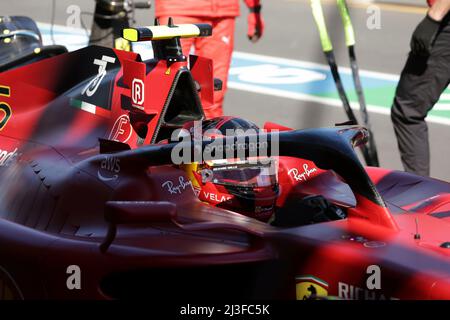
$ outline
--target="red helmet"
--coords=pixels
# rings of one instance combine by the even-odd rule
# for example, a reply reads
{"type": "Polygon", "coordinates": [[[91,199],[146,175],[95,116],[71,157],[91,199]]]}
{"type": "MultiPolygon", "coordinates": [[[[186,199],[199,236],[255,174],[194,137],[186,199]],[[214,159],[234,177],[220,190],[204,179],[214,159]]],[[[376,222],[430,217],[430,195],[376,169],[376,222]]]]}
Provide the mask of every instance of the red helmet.
{"type": "MultiPolygon", "coordinates": [[[[200,163],[194,163],[183,166],[194,187],[198,194],[200,200],[207,202],[213,205],[237,212],[264,221],[268,221],[274,213],[276,200],[279,194],[279,189],[277,171],[277,164],[274,158],[261,157],[244,160],[236,159],[226,159],[207,161],[200,163]]],[[[246,133],[257,133],[260,129],[254,124],[241,118],[233,117],[218,117],[201,122],[202,135],[212,138],[229,135],[231,130],[242,130],[246,133]]],[[[183,128],[187,130],[194,136],[194,122],[187,122],[183,128]]]]}

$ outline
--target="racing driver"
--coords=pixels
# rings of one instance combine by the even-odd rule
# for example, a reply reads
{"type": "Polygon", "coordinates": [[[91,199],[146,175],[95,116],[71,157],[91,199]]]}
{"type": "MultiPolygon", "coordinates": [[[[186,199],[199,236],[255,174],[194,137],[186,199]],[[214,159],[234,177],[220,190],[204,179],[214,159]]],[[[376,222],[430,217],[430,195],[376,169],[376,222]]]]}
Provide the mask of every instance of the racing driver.
{"type": "MultiPolygon", "coordinates": [[[[331,203],[321,195],[310,195],[306,197],[299,197],[294,194],[283,204],[277,202],[281,190],[280,190],[278,166],[283,157],[272,157],[261,156],[250,159],[221,159],[181,165],[181,167],[191,181],[199,199],[212,205],[236,212],[276,226],[289,227],[342,219],[347,215],[342,209],[331,203]]],[[[245,135],[256,134],[262,130],[253,123],[241,118],[229,116],[221,116],[201,122],[201,132],[204,138],[213,139],[228,136],[232,132],[245,135]]],[[[184,132],[194,137],[195,121],[189,121],[183,126],[184,132]]]]}

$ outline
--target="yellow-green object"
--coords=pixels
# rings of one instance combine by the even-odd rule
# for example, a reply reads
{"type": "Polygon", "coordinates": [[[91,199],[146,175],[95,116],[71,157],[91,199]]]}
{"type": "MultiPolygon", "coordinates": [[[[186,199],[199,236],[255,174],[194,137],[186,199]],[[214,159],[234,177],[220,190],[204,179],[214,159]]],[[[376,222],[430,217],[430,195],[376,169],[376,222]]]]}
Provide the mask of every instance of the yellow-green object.
{"type": "Polygon", "coordinates": [[[318,29],[321,42],[322,48],[324,52],[329,52],[333,50],[332,44],[328,34],[326,24],[324,19],[323,12],[320,0],[311,0],[311,2],[312,12],[318,29]]]}
{"type": "Polygon", "coordinates": [[[123,29],[123,38],[129,41],[134,42],[139,41],[162,40],[172,39],[177,37],[181,38],[202,37],[210,36],[212,34],[212,30],[211,25],[207,24],[181,24],[174,26],[149,26],[133,28],[127,28],[123,29]]]}
{"type": "Polygon", "coordinates": [[[127,51],[131,51],[131,46],[129,41],[121,37],[117,38],[115,40],[114,48],[117,49],[127,51]]]}
{"type": "Polygon", "coordinates": [[[351,46],[355,45],[355,39],[353,27],[345,0],[337,0],[337,4],[339,9],[342,21],[344,27],[346,44],[347,46],[351,46]]]}

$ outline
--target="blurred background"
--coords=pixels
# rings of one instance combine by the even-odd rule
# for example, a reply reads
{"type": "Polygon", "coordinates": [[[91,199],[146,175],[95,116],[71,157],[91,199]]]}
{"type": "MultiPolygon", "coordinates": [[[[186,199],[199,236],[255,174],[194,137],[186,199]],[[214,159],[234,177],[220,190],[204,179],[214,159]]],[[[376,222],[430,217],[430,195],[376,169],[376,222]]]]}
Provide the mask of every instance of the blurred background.
{"type": "MultiPolygon", "coordinates": [[[[348,120],[340,103],[320,45],[318,33],[312,16],[309,0],[262,0],[263,7],[262,11],[266,24],[264,37],[256,45],[247,40],[247,8],[241,4],[241,16],[237,21],[235,37],[235,48],[228,91],[224,107],[225,114],[245,117],[261,125],[267,120],[294,128],[329,126],[348,120]]],[[[390,2],[373,2],[350,0],[348,5],[356,36],[356,52],[378,150],[381,166],[393,169],[402,169],[396,142],[389,114],[397,80],[407,56],[411,34],[426,12],[425,0],[394,0],[390,2]]],[[[95,0],[42,0],[38,1],[16,0],[0,2],[0,15],[26,15],[38,21],[46,42],[51,44],[50,24],[54,23],[53,38],[57,43],[72,41],[71,49],[84,45],[86,41],[86,31],[83,26],[90,29],[95,0]],[[72,11],[67,9],[74,4],[82,10],[82,25],[73,24],[69,18],[72,11]]],[[[431,176],[450,182],[450,170],[448,158],[450,154],[450,92],[443,95],[440,102],[428,118],[431,148],[431,176]]],[[[346,89],[352,101],[357,102],[348,68],[349,62],[342,24],[335,1],[323,0],[324,13],[346,89]]],[[[154,9],[136,11],[136,25],[153,25],[154,9]]]]}

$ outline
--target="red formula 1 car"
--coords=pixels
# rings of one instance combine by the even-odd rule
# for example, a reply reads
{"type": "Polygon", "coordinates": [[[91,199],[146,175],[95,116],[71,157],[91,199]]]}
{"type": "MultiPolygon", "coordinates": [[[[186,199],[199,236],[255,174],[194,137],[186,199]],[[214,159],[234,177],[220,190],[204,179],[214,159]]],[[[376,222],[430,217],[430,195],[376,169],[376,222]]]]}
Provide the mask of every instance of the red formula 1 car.
{"type": "Polygon", "coordinates": [[[367,139],[365,128],[349,126],[302,130],[292,130],[268,123],[265,132],[252,136],[224,138],[182,144],[188,150],[204,151],[213,145],[247,150],[251,149],[252,138],[266,139],[256,147],[271,152],[276,141],[280,194],[276,204],[286,224],[276,226],[200,201],[184,169],[173,165],[173,150],[181,144],[167,141],[174,131],[190,121],[203,119],[202,107],[212,103],[213,91],[221,86],[213,77],[210,59],[195,56],[185,59],[180,50],[178,37],[207,36],[212,31],[206,24],[129,29],[123,35],[130,40],[153,40],[154,60],[142,61],[136,53],[92,46],[70,53],[59,53],[49,57],[34,49],[17,60],[8,61],[0,75],[0,218],[0,293],[2,299],[42,298],[79,299],[144,298],[171,299],[175,296],[210,299],[232,298],[259,298],[308,299],[331,296],[347,299],[450,299],[450,184],[401,172],[362,167],[352,148],[367,139]],[[290,215],[301,217],[304,213],[301,198],[319,196],[346,212],[345,216],[320,223],[289,224],[290,215]]]}

